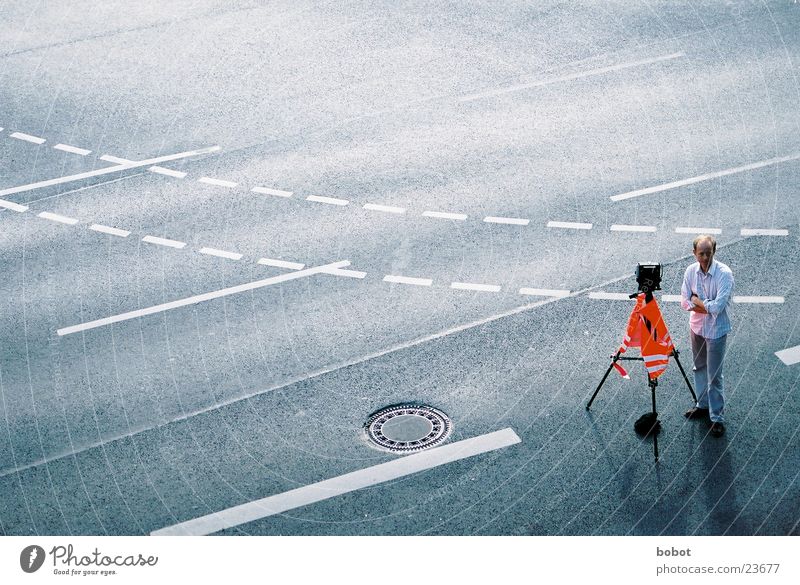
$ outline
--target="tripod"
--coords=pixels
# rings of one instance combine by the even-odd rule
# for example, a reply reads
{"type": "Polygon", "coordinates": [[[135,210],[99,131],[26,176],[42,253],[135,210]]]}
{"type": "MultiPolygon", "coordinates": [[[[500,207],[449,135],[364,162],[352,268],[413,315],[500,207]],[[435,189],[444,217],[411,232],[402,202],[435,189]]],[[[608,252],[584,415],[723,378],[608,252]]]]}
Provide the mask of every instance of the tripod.
{"type": "MultiPolygon", "coordinates": [[[[652,412],[650,413],[652,422],[652,426],[646,429],[646,435],[650,434],[653,436],[654,454],[655,460],[658,461],[659,457],[657,439],[657,435],[660,425],[657,416],[655,391],[658,384],[657,378],[650,378],[648,373],[648,385],[651,391],[652,412]]],[[[622,360],[629,361],[644,361],[644,357],[630,357],[621,355],[622,351],[621,349],[611,356],[611,362],[609,366],[587,405],[585,410],[589,410],[604,383],[617,362],[622,360]]],[[[673,348],[669,356],[675,359],[678,366],[695,403],[697,399],[696,395],[683,367],[679,359],[679,354],[678,350],[673,348]]],[[[649,300],[652,298],[652,293],[648,294],[649,300]]],[[[631,295],[632,298],[637,295],[631,295]]]]}

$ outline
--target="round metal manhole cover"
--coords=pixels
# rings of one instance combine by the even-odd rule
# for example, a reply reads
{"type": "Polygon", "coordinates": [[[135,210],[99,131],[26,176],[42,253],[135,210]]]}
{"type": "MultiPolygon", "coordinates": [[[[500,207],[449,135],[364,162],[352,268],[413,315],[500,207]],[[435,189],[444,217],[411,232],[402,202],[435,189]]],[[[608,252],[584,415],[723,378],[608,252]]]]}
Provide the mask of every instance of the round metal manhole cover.
{"type": "Polygon", "coordinates": [[[452,422],[444,413],[430,406],[418,404],[399,404],[382,409],[372,414],[365,424],[365,430],[368,440],[371,445],[380,449],[396,453],[409,453],[433,447],[443,443],[450,436],[452,429],[452,422]]]}

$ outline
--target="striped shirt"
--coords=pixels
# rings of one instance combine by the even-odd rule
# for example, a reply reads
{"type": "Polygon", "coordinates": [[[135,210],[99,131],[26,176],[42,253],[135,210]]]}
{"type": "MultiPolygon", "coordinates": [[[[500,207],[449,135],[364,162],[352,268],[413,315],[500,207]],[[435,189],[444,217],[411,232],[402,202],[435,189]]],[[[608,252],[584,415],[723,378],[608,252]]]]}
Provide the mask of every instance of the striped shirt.
{"type": "Polygon", "coordinates": [[[731,325],[727,310],[730,303],[734,286],[733,274],[730,268],[723,263],[714,260],[707,273],[703,273],[698,262],[693,263],[686,269],[681,290],[681,304],[684,310],[690,310],[694,304],[689,300],[694,293],[702,300],[708,314],[704,314],[693,311],[690,314],[690,328],[695,334],[708,339],[716,339],[725,335],[731,330],[731,325]]]}

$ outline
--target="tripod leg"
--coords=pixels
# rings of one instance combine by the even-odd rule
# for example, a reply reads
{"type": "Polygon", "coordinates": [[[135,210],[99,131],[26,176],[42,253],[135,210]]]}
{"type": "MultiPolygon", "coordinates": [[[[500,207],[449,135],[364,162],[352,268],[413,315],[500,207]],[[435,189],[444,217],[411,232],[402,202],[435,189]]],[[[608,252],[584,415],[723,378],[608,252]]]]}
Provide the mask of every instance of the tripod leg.
{"type": "MultiPolygon", "coordinates": [[[[658,423],[657,419],[656,402],[656,394],[657,380],[649,380],[649,384],[651,389],[652,406],[652,410],[654,417],[654,426],[658,423]]],[[[660,460],[659,459],[659,455],[657,438],[658,432],[652,432],[653,440],[654,456],[656,461],[660,460]]]]}
{"type": "Polygon", "coordinates": [[[619,351],[613,358],[612,356],[612,361],[599,384],[593,394],[590,400],[586,406],[586,410],[589,410],[593,402],[607,378],[611,371],[619,356],[619,351]]]}
{"type": "Polygon", "coordinates": [[[679,359],[677,350],[673,350],[673,356],[680,370],[693,398],[695,405],[697,402],[697,398],[694,390],[679,359]]]}

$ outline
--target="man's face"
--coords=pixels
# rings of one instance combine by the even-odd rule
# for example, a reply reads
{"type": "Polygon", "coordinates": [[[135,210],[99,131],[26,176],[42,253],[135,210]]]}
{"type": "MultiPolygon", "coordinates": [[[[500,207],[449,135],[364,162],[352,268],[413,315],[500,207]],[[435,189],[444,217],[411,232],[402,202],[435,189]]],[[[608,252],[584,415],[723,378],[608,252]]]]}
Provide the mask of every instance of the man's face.
{"type": "Polygon", "coordinates": [[[707,272],[713,259],[714,253],[711,242],[707,240],[702,240],[697,245],[694,251],[695,258],[697,259],[703,272],[707,272]]]}

